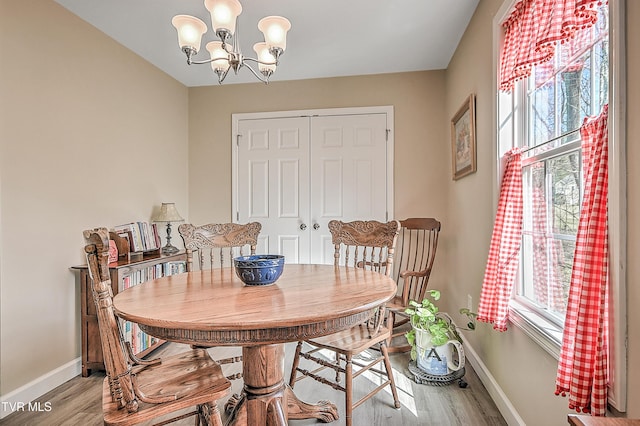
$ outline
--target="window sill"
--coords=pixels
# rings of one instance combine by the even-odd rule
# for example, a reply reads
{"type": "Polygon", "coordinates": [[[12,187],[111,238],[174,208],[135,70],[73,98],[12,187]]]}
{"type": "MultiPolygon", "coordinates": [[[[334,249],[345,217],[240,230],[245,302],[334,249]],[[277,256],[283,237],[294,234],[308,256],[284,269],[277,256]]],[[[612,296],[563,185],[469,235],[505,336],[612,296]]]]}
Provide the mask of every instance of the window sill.
{"type": "Polygon", "coordinates": [[[550,322],[526,306],[516,301],[512,300],[510,306],[509,321],[521,329],[536,343],[556,359],[559,359],[561,347],[563,330],[555,324],[550,322]]]}

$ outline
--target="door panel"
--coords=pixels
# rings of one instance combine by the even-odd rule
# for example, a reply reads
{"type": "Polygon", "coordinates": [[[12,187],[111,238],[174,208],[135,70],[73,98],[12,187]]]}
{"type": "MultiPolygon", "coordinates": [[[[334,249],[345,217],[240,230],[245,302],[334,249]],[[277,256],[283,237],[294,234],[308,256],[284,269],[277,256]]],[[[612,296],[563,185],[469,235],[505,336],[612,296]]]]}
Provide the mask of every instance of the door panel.
{"type": "Polygon", "coordinates": [[[386,142],[387,120],[386,114],[361,114],[363,115],[329,116],[313,117],[311,123],[311,222],[319,226],[311,232],[311,263],[333,263],[333,247],[328,229],[328,222],[333,219],[348,221],[360,219],[386,221],[387,209],[387,149],[386,142]]]}
{"type": "Polygon", "coordinates": [[[238,119],[237,174],[237,220],[242,223],[255,220],[261,222],[262,229],[257,252],[284,254],[288,263],[333,263],[333,246],[327,223],[333,219],[349,221],[358,219],[386,221],[387,215],[389,182],[392,177],[387,167],[387,113],[328,115],[306,117],[238,119]]]}
{"type": "Polygon", "coordinates": [[[299,173],[300,165],[299,160],[292,159],[288,160],[277,161],[279,170],[278,179],[280,186],[279,190],[280,196],[278,201],[280,218],[296,218],[300,217],[299,190],[299,181],[300,177],[299,173]]]}
{"type": "Polygon", "coordinates": [[[317,194],[323,198],[314,206],[318,210],[320,217],[342,217],[344,209],[342,204],[343,198],[343,163],[341,159],[320,159],[320,173],[312,178],[312,180],[316,179],[320,180],[321,188],[317,194]]]}
{"type": "Polygon", "coordinates": [[[269,203],[268,196],[269,192],[268,188],[269,178],[269,165],[267,161],[259,160],[249,160],[248,165],[250,176],[250,184],[251,192],[246,194],[249,198],[249,207],[250,217],[254,219],[265,218],[269,217],[269,203]]]}
{"type": "Polygon", "coordinates": [[[308,221],[309,213],[309,173],[308,169],[309,143],[309,118],[299,117],[283,119],[240,120],[238,124],[238,162],[237,166],[238,182],[238,211],[237,220],[242,223],[258,220],[262,225],[261,238],[262,246],[257,247],[260,253],[284,254],[288,263],[308,263],[309,231],[299,229],[303,221],[308,221]]]}

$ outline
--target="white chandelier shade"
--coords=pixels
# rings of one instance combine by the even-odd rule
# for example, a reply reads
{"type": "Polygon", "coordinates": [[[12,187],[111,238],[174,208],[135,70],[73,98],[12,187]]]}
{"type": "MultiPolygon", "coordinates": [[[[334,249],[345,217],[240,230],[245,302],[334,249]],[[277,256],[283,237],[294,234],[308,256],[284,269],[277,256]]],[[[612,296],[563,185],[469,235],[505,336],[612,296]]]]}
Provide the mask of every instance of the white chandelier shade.
{"type": "Polygon", "coordinates": [[[261,19],[258,24],[258,29],[264,34],[264,42],[255,43],[254,48],[258,58],[243,57],[239,46],[237,30],[237,19],[242,11],[242,7],[238,0],[204,0],[205,7],[210,12],[213,31],[220,40],[206,43],[206,49],[210,55],[210,60],[194,61],[193,58],[200,50],[203,35],[207,32],[207,25],[198,18],[188,15],[176,15],[172,20],[172,25],[176,28],[180,49],[187,55],[187,65],[210,63],[213,71],[217,74],[219,84],[223,82],[230,68],[236,73],[245,65],[261,82],[268,83],[270,76],[275,72],[280,57],[286,49],[287,32],[291,29],[291,24],[286,18],[278,16],[269,16],[261,19]],[[257,63],[259,74],[245,62],[250,61],[257,63]]]}
{"type": "Polygon", "coordinates": [[[259,30],[264,34],[265,42],[270,48],[278,48],[283,51],[286,50],[286,36],[291,27],[290,22],[285,18],[278,16],[270,16],[261,19],[258,24],[259,30]]]}
{"type": "Polygon", "coordinates": [[[212,70],[218,74],[227,72],[230,66],[228,59],[226,59],[227,53],[223,47],[221,41],[214,41],[207,43],[206,48],[209,53],[211,58],[220,58],[222,59],[212,60],[211,63],[212,70]]]}
{"type": "Polygon", "coordinates": [[[178,41],[179,45],[182,50],[186,48],[193,49],[196,54],[201,44],[203,34],[207,32],[206,24],[200,19],[187,15],[177,15],[172,20],[172,25],[176,28],[178,36],[178,41]]]}
{"type": "Polygon", "coordinates": [[[235,33],[237,17],[242,13],[242,5],[236,0],[205,0],[204,2],[206,9],[210,12],[213,31],[220,37],[218,33],[224,31],[233,36],[235,33]]]}
{"type": "Polygon", "coordinates": [[[271,63],[275,63],[275,57],[270,53],[269,48],[266,42],[259,42],[254,44],[253,48],[256,53],[258,61],[258,65],[259,71],[263,74],[269,74],[273,73],[276,69],[276,65],[270,65],[271,63]]]}

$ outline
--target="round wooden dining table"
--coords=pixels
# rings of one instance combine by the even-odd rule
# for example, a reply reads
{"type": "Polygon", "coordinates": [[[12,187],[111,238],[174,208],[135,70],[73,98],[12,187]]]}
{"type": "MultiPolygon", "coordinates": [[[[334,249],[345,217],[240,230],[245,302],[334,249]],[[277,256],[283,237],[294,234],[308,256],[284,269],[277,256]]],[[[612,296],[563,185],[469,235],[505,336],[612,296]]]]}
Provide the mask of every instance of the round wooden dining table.
{"type": "Polygon", "coordinates": [[[315,418],[327,423],[338,419],[337,407],[327,400],[312,404],[299,400],[284,380],[284,343],[309,339],[341,331],[368,320],[377,308],[395,296],[397,287],[393,278],[363,269],[329,265],[285,264],[283,274],[274,284],[266,286],[247,286],[237,277],[233,268],[225,268],[191,272],[155,279],[123,291],[116,295],[113,301],[116,314],[123,319],[137,323],[148,334],[168,341],[207,346],[242,346],[244,389],[227,421],[226,425],[286,425],[289,419],[315,418]]]}

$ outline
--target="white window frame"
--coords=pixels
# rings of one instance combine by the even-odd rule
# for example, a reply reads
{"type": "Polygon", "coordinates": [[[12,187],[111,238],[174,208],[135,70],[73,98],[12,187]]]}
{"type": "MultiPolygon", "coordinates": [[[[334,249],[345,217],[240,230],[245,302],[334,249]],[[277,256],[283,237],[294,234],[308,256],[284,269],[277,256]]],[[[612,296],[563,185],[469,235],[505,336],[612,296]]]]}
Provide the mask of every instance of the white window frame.
{"type": "MultiPolygon", "coordinates": [[[[625,120],[626,102],[624,43],[625,35],[625,0],[609,2],[610,89],[609,98],[609,196],[608,200],[611,304],[610,373],[609,404],[618,411],[626,412],[627,319],[626,310],[626,150],[625,120]]],[[[504,94],[498,91],[498,84],[500,49],[504,38],[501,24],[510,14],[518,0],[505,0],[495,16],[493,23],[493,91],[496,95],[494,109],[494,132],[497,142],[494,146],[495,167],[493,171],[494,183],[493,193],[494,205],[497,205],[502,174],[501,157],[520,140],[525,140],[525,128],[518,117],[526,107],[522,102],[523,98],[504,94]]],[[[523,331],[554,358],[559,359],[563,330],[526,305],[517,302],[514,297],[510,303],[509,321],[523,331]]]]}

